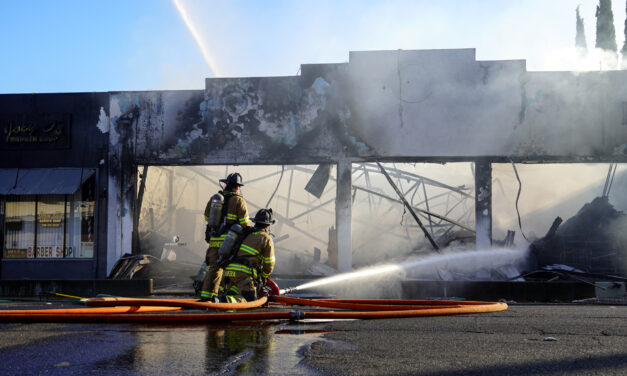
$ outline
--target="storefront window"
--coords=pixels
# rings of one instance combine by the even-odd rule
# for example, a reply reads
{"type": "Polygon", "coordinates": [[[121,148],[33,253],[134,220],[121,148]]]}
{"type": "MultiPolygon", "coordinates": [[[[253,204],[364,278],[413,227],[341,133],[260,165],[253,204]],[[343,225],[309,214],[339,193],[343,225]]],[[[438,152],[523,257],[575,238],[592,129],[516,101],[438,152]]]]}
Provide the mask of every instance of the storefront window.
{"type": "Polygon", "coordinates": [[[5,210],[5,237],[3,243],[3,258],[93,258],[94,252],[95,177],[92,175],[81,184],[80,188],[74,195],[40,195],[6,196],[5,210]]]}
{"type": "Polygon", "coordinates": [[[36,252],[34,257],[41,258],[64,258],[64,237],[65,217],[64,212],[66,205],[65,195],[44,195],[38,197],[37,208],[36,252]]]}
{"type": "Polygon", "coordinates": [[[20,258],[33,257],[33,249],[35,241],[36,199],[32,196],[8,196],[6,200],[5,221],[5,237],[4,258],[20,258]]]}
{"type": "Polygon", "coordinates": [[[83,258],[92,258],[94,247],[94,230],[95,194],[95,179],[91,178],[84,183],[79,191],[80,195],[74,203],[75,211],[74,219],[77,223],[78,230],[76,240],[73,244],[78,250],[76,257],[83,258]]]}

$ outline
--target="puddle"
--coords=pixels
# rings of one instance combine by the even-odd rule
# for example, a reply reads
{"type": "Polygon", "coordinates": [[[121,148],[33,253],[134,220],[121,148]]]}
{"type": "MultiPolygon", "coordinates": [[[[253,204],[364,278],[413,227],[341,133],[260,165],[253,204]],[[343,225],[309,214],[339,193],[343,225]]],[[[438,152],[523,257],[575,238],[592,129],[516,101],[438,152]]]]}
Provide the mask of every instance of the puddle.
{"type": "MultiPolygon", "coordinates": [[[[0,325],[0,331],[18,334],[24,337],[24,341],[17,341],[12,337],[0,353],[0,361],[6,374],[37,374],[64,375],[68,374],[121,375],[317,375],[316,371],[301,364],[303,359],[302,350],[319,341],[328,342],[321,337],[331,331],[325,330],[326,321],[318,321],[291,323],[286,321],[262,322],[251,321],[226,324],[188,325],[110,324],[30,324],[0,325]]],[[[339,348],[343,345],[330,342],[330,348],[339,348]]]]}
{"type": "Polygon", "coordinates": [[[322,335],[330,331],[323,330],[323,324],[266,324],[257,322],[246,325],[230,325],[226,327],[208,326],[163,327],[145,326],[123,329],[125,333],[131,337],[136,344],[131,351],[109,361],[99,363],[97,369],[119,374],[197,374],[220,375],[316,375],[314,371],[300,364],[302,357],[299,352],[303,347],[320,340],[322,335]]]}
{"type": "Polygon", "coordinates": [[[305,330],[289,329],[285,329],[283,330],[279,330],[275,332],[276,335],[289,334],[294,335],[315,334],[320,334],[333,333],[338,331],[317,330],[305,330]]]}
{"type": "Polygon", "coordinates": [[[359,349],[359,346],[356,345],[351,343],[342,341],[334,340],[328,340],[324,342],[324,347],[329,350],[347,350],[354,351],[359,349]]]}

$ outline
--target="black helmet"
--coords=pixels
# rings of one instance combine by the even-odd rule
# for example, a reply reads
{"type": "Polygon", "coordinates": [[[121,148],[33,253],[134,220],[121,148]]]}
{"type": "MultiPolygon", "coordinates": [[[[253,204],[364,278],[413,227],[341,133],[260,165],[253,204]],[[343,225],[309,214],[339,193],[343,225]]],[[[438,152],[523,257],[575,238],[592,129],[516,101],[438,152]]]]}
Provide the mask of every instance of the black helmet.
{"type": "Polygon", "coordinates": [[[227,186],[231,186],[235,185],[239,186],[243,186],[245,185],[241,182],[243,181],[241,175],[238,173],[231,173],[224,179],[220,179],[220,182],[226,183],[227,186]]]}
{"type": "Polygon", "coordinates": [[[260,209],[256,214],[253,220],[254,221],[256,225],[268,225],[268,226],[275,223],[275,221],[273,218],[273,213],[272,209],[260,209]]]}

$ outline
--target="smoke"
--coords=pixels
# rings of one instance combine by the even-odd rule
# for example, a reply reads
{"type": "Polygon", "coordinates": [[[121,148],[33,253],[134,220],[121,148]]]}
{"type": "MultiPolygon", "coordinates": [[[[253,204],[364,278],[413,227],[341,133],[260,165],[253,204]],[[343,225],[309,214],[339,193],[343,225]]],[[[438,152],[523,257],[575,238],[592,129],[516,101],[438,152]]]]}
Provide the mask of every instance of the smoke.
{"type": "MultiPolygon", "coordinates": [[[[276,193],[270,205],[279,216],[271,231],[274,235],[277,258],[275,275],[304,275],[332,272],[331,267],[314,266],[329,263],[328,245],[330,229],[335,226],[335,169],[320,199],[306,192],[304,188],[317,166],[286,166],[280,186],[281,166],[230,166],[166,167],[150,166],[139,225],[140,233],[152,229],[169,241],[176,234],[201,260],[206,249],[203,212],[207,201],[219,188],[217,181],[231,172],[241,172],[245,185],[242,189],[251,216],[267,202],[275,189],[276,193]],[[321,252],[318,260],[315,247],[321,252]]],[[[572,216],[587,202],[601,194],[608,169],[608,164],[540,164],[517,166],[522,182],[522,190],[519,206],[524,231],[529,238],[543,236],[556,216],[566,219],[572,216]]],[[[355,189],[352,207],[352,261],[355,269],[381,264],[399,264],[419,256],[429,256],[435,253],[411,215],[402,204],[355,189]]],[[[413,207],[426,210],[428,201],[429,209],[474,229],[474,177],[471,163],[429,164],[386,163],[385,167],[413,207]],[[407,179],[409,175],[398,175],[399,171],[425,177],[467,192],[471,197],[429,184],[423,187],[418,178],[407,179]]],[[[520,247],[527,245],[518,228],[515,200],[518,185],[510,164],[493,164],[493,240],[503,239],[509,229],[516,231],[515,243],[520,247]]],[[[466,251],[474,248],[474,234],[435,218],[431,226],[425,213],[418,217],[444,249],[452,239],[449,251],[466,251]],[[448,237],[439,238],[445,231],[448,237]]],[[[353,187],[365,187],[393,199],[399,199],[385,178],[372,165],[354,165],[353,187]],[[363,169],[368,166],[368,180],[363,169]]],[[[624,193],[627,189],[627,166],[619,164],[610,195],[611,202],[620,210],[625,210],[627,205],[624,193]]]]}
{"type": "MultiPolygon", "coordinates": [[[[608,164],[518,164],[517,168],[522,182],[522,189],[519,203],[519,207],[524,232],[530,240],[544,236],[555,218],[559,216],[565,220],[575,215],[584,204],[601,195],[608,171],[608,164]]],[[[526,243],[520,234],[515,206],[515,202],[518,185],[511,164],[493,164],[493,238],[502,240],[508,229],[515,230],[517,245],[526,243]]],[[[627,190],[627,165],[619,163],[610,194],[610,201],[619,210],[627,210],[627,205],[624,194],[627,190]]]]}
{"type": "MultiPolygon", "coordinates": [[[[232,12],[238,4],[213,4],[211,17],[203,19],[200,4],[181,0],[175,3],[187,10],[186,23],[198,29],[192,33],[210,67],[208,56],[219,56],[226,76],[294,74],[300,62],[344,61],[349,49],[443,48],[459,47],[460,29],[451,31],[442,25],[456,24],[473,36],[460,44],[478,48],[478,59],[528,58],[528,70],[552,70],[593,71],[615,69],[618,65],[617,57],[591,47],[585,55],[573,48],[575,27],[574,7],[567,22],[553,14],[553,22],[543,22],[551,12],[531,12],[534,6],[506,5],[502,13],[480,7],[499,18],[476,23],[477,11],[461,6],[470,13],[455,12],[456,20],[432,3],[380,5],[365,9],[355,28],[339,34],[328,24],[350,18],[361,4],[350,2],[335,13],[310,4],[285,5],[294,17],[277,21],[267,28],[269,13],[251,14],[232,12]],[[260,61],[251,67],[251,57],[263,54],[281,60],[281,65],[260,61]],[[409,17],[424,17],[429,17],[409,26],[401,22],[409,17]],[[532,25],[520,24],[524,17],[537,20],[532,25]],[[289,56],[281,49],[289,44],[289,56]]],[[[514,63],[466,64],[467,52],[444,56],[438,53],[413,54],[401,52],[363,63],[351,61],[351,77],[371,85],[368,97],[355,95],[357,105],[352,109],[357,135],[376,144],[374,148],[409,155],[417,149],[425,156],[450,155],[453,149],[461,155],[476,155],[479,149],[487,155],[501,155],[504,151],[491,149],[499,145],[508,151],[525,147],[507,142],[529,143],[541,156],[545,118],[533,118],[547,108],[578,108],[576,104],[599,100],[579,91],[590,83],[576,80],[578,73],[551,76],[550,87],[556,87],[557,95],[542,97],[546,75],[528,74],[529,83],[521,83],[522,65],[514,63]],[[540,141],[523,137],[533,124],[540,141]]],[[[217,179],[237,170],[250,182],[243,189],[251,215],[268,200],[280,178],[280,166],[216,166],[199,168],[212,179],[201,179],[192,168],[176,168],[172,191],[164,181],[149,183],[147,202],[143,207],[141,228],[147,229],[148,210],[152,207],[159,231],[182,235],[200,257],[204,252],[202,211],[208,198],[218,189],[217,179]]],[[[334,201],[336,185],[332,181],[318,200],[302,189],[316,166],[303,166],[291,176],[284,177],[270,206],[282,216],[272,230],[277,236],[277,273],[306,274],[319,248],[322,255],[320,262],[326,262],[330,228],[335,224],[334,201]]],[[[577,165],[519,165],[523,188],[519,207],[525,232],[531,237],[542,236],[557,215],[567,218],[598,193],[593,191],[606,177],[607,165],[577,165]]],[[[352,259],[355,267],[384,263],[400,263],[417,255],[432,252],[416,222],[401,204],[356,190],[352,210],[352,259]]],[[[414,206],[440,214],[474,228],[474,202],[457,194],[449,195],[442,187],[422,186],[415,180],[394,175],[395,182],[414,206]]],[[[509,228],[517,231],[517,244],[524,244],[518,228],[514,202],[518,184],[508,163],[493,166],[493,238],[502,239],[509,228]]],[[[570,155],[570,145],[586,144],[590,132],[600,133],[586,124],[596,124],[598,119],[579,119],[579,112],[553,114],[573,120],[556,122],[548,137],[568,132],[568,136],[545,140],[553,147],[549,155],[570,155]]],[[[469,163],[441,165],[423,164],[384,165],[441,181],[453,187],[465,187],[474,196],[474,180],[469,163]]],[[[380,174],[356,172],[352,182],[396,199],[395,193],[380,174]]],[[[420,216],[430,232],[452,235],[459,227],[420,216]]],[[[564,11],[571,3],[531,2],[539,9],[564,11]]],[[[165,169],[152,167],[148,179],[159,179],[165,169]]],[[[587,24],[591,21],[586,3],[581,10],[587,24]]],[[[615,191],[624,192],[624,187],[616,186],[615,191]]]]}
{"type": "Polygon", "coordinates": [[[609,235],[610,240],[615,248],[614,248],[617,252],[618,255],[617,260],[619,264],[619,270],[622,270],[623,275],[627,275],[627,215],[623,215],[612,222],[608,227],[607,231],[609,235]]]}
{"type": "Polygon", "coordinates": [[[535,64],[528,68],[532,71],[549,71],[553,70],[578,72],[593,71],[604,71],[621,69],[621,56],[615,52],[596,48],[589,48],[587,51],[574,47],[563,48],[550,51],[545,55],[535,64]]]}
{"type": "MultiPolygon", "coordinates": [[[[358,268],[380,262],[402,261],[416,254],[434,252],[416,221],[402,203],[391,201],[358,189],[355,194],[352,210],[352,231],[353,265],[358,268]]],[[[474,228],[474,182],[470,163],[457,163],[439,164],[419,163],[413,164],[401,163],[397,164],[387,163],[382,164],[412,207],[440,214],[474,228]],[[472,196],[468,197],[444,187],[434,185],[438,183],[445,184],[472,196]],[[423,185],[418,175],[432,180],[423,185]],[[399,175],[399,170],[408,174],[399,175]]],[[[353,186],[358,187],[369,187],[373,190],[398,201],[398,195],[377,168],[372,173],[372,165],[365,164],[361,167],[369,167],[368,180],[358,166],[353,176],[353,186]]],[[[428,215],[420,214],[419,218],[428,231],[436,238],[446,232],[451,236],[462,229],[434,217],[430,223],[428,215]]]]}
{"type": "MultiPolygon", "coordinates": [[[[190,0],[175,0],[173,10],[184,9],[187,15],[186,25],[193,25],[192,34],[202,52],[202,56],[213,68],[216,60],[220,62],[220,76],[273,76],[294,75],[302,63],[330,63],[346,61],[348,51],[374,50],[476,48],[479,60],[500,60],[525,59],[529,70],[536,71],[589,70],[593,71],[613,69],[612,58],[594,49],[597,0],[583,0],[575,2],[571,0],[532,0],[521,2],[500,2],[417,1],[401,0],[381,2],[366,2],[353,0],[337,2],[327,0],[286,2],[269,6],[238,1],[226,2],[205,2],[190,0]],[[576,26],[575,9],[579,5],[584,22],[589,53],[583,60],[574,48],[576,26]]],[[[613,1],[613,10],[618,45],[622,47],[625,10],[621,1],[613,1]]]]}
{"type": "MultiPolygon", "coordinates": [[[[177,234],[200,258],[205,252],[203,212],[208,198],[219,189],[217,181],[231,172],[240,172],[244,178],[245,185],[242,189],[251,216],[268,201],[275,189],[276,193],[270,205],[278,216],[276,225],[272,227],[277,255],[276,274],[309,274],[316,255],[315,247],[320,250],[320,263],[327,263],[330,257],[327,253],[330,229],[335,226],[335,169],[322,195],[319,199],[306,192],[304,188],[317,166],[286,166],[280,185],[276,188],[281,175],[281,166],[249,166],[149,167],[139,227],[141,233],[152,229],[168,239],[177,234]]],[[[415,221],[401,204],[356,189],[352,207],[352,232],[353,264],[355,268],[387,261],[392,262],[402,261],[413,254],[432,251],[415,221]]],[[[473,199],[430,184],[423,187],[417,178],[398,177],[399,171],[420,175],[456,187],[461,187],[472,196],[472,171],[469,163],[442,164],[384,164],[400,189],[407,193],[407,199],[416,207],[433,211],[461,221],[471,227],[474,220],[473,199]]],[[[370,165],[367,175],[356,164],[353,181],[354,187],[366,187],[398,201],[398,196],[377,168],[370,165]]],[[[434,218],[434,230],[441,232],[450,225],[434,218]]],[[[427,217],[421,216],[423,223],[431,230],[427,217]]]]}
{"type": "Polygon", "coordinates": [[[277,188],[281,172],[281,166],[243,166],[149,167],[139,226],[140,233],[153,230],[170,240],[175,234],[202,259],[208,246],[204,239],[205,221],[203,215],[206,203],[220,188],[217,181],[232,172],[239,172],[243,176],[245,186],[240,189],[247,203],[249,216],[253,217],[257,210],[265,206],[275,189],[277,190],[270,204],[277,216],[277,224],[271,227],[270,231],[275,235],[275,246],[277,257],[276,272],[286,274],[304,274],[314,258],[314,248],[320,249],[323,257],[321,261],[326,261],[329,228],[335,225],[334,203],[335,191],[334,180],[330,181],[319,200],[303,190],[316,166],[299,165],[293,168],[287,165],[281,183],[277,188]],[[321,206],[307,213],[310,208],[321,206]]]}
{"type": "Polygon", "coordinates": [[[405,269],[407,278],[424,280],[471,281],[500,281],[512,280],[533,268],[533,261],[528,250],[492,248],[487,250],[465,251],[446,251],[441,255],[434,255],[411,262],[406,263],[405,269]]]}

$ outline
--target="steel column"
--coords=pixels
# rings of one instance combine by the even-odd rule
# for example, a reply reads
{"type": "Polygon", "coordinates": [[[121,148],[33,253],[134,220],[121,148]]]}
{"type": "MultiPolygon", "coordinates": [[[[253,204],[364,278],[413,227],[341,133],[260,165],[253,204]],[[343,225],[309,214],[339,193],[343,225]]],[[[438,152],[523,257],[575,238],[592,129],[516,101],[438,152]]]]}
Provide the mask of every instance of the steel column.
{"type": "Polygon", "coordinates": [[[475,161],[475,209],[476,231],[476,249],[486,249],[491,247],[492,241],[492,197],[491,193],[492,189],[492,169],[490,161],[484,160],[475,161]]]}
{"type": "Polygon", "coordinates": [[[351,249],[351,204],[352,182],[352,174],[351,161],[346,159],[340,159],[337,164],[336,206],[336,232],[338,251],[338,271],[345,272],[352,270],[351,249]]]}

